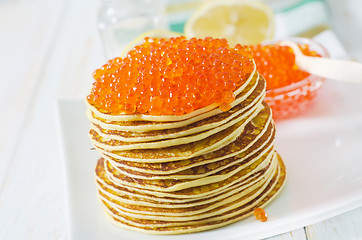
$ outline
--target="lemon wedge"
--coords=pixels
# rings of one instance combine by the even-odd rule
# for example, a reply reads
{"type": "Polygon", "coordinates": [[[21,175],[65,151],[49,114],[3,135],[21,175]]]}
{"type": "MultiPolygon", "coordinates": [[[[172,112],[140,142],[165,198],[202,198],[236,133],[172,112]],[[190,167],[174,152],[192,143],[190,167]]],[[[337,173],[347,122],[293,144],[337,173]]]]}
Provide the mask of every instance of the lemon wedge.
{"type": "Polygon", "coordinates": [[[207,2],[198,9],[194,13],[186,22],[184,31],[187,38],[196,37],[202,38],[205,37],[226,38],[233,47],[236,43],[243,44],[256,44],[273,37],[274,29],[274,14],[270,7],[264,3],[258,0],[224,0],[220,1],[215,1],[207,2]]]}
{"type": "Polygon", "coordinates": [[[129,51],[133,49],[135,46],[140,45],[144,42],[145,37],[156,38],[165,38],[178,37],[182,35],[180,33],[164,30],[152,30],[141,34],[127,45],[122,51],[121,54],[122,57],[125,57],[129,51]]]}

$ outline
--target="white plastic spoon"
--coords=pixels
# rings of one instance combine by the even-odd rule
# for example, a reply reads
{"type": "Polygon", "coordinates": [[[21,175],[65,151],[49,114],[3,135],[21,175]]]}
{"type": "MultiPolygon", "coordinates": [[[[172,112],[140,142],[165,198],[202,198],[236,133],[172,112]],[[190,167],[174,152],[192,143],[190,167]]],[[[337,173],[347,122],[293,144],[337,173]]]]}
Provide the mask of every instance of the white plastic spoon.
{"type": "Polygon", "coordinates": [[[353,82],[362,83],[362,64],[357,62],[340,60],[333,59],[320,57],[315,57],[305,56],[301,51],[297,44],[293,42],[289,41],[281,41],[278,45],[284,46],[288,46],[292,48],[294,52],[295,56],[296,63],[299,68],[312,74],[316,75],[330,79],[349,82],[353,82]]]}

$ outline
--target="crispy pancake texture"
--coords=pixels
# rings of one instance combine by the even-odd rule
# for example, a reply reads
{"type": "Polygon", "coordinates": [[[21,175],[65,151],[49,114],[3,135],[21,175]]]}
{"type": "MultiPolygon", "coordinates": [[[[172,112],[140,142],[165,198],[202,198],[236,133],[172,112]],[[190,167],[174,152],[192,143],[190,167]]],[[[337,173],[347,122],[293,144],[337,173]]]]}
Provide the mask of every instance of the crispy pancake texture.
{"type": "Polygon", "coordinates": [[[286,176],[285,167],[281,158],[274,148],[275,128],[270,108],[263,100],[265,93],[265,81],[255,70],[243,85],[234,92],[236,97],[229,111],[223,112],[214,104],[182,116],[120,115],[108,115],[100,112],[94,107],[88,104],[87,115],[90,121],[89,137],[101,156],[97,163],[95,174],[98,197],[107,215],[114,224],[120,227],[151,234],[177,234],[197,232],[221,227],[238,221],[252,214],[255,208],[264,206],[273,200],[283,188],[286,176]]]}

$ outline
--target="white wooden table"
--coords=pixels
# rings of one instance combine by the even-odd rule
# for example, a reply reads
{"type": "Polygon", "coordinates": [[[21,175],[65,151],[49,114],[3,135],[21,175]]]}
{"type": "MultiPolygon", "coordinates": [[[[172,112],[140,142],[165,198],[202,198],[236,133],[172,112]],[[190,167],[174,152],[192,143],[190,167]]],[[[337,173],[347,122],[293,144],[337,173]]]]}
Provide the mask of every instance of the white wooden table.
{"type": "MultiPolygon", "coordinates": [[[[99,2],[95,0],[84,1],[30,0],[1,0],[0,5],[0,124],[1,128],[0,147],[0,239],[68,239],[65,201],[64,174],[55,122],[55,102],[57,98],[84,98],[90,89],[92,71],[105,61],[96,27],[96,14],[99,2]]],[[[332,239],[362,239],[362,207],[330,219],[278,236],[270,239],[332,239]]],[[[329,0],[332,16],[336,18],[335,30],[353,57],[362,60],[362,21],[355,9],[362,9],[361,1],[357,0],[342,1],[329,0]]]]}

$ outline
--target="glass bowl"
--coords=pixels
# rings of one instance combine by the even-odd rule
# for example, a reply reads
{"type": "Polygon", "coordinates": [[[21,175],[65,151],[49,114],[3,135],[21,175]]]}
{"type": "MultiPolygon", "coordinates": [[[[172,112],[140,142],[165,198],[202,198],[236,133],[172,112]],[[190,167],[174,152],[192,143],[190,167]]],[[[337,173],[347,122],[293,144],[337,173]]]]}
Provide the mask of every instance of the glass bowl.
{"type": "MultiPolygon", "coordinates": [[[[289,85],[281,87],[269,89],[267,88],[265,100],[268,103],[272,110],[274,120],[281,119],[292,117],[300,113],[307,108],[310,103],[316,96],[318,91],[321,87],[325,79],[321,77],[313,75],[309,75],[309,76],[297,82],[292,83],[289,85]]],[[[305,44],[309,45],[309,49],[316,52],[323,57],[329,57],[327,50],[320,44],[312,39],[295,37],[296,38],[288,38],[282,40],[287,40],[295,42],[299,44],[305,44]]],[[[275,40],[271,41],[263,42],[263,45],[269,45],[278,43],[281,40],[275,40]]]]}

